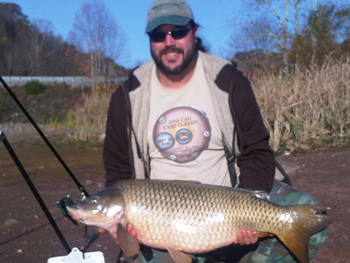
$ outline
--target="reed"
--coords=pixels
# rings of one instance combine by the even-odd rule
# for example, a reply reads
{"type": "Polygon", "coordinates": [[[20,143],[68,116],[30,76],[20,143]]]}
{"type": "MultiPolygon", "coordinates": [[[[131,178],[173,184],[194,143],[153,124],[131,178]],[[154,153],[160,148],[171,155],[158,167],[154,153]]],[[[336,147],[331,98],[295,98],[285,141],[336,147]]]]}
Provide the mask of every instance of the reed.
{"type": "Polygon", "coordinates": [[[108,107],[111,96],[111,92],[103,93],[96,92],[85,97],[83,104],[76,107],[68,112],[64,125],[68,127],[73,129],[73,134],[71,138],[75,141],[96,141],[102,137],[105,131],[107,116],[108,107]]]}
{"type": "Polygon", "coordinates": [[[312,70],[302,69],[296,70],[291,76],[285,77],[282,73],[277,75],[269,74],[260,74],[251,82],[266,126],[269,131],[271,139],[271,145],[274,151],[292,151],[298,149],[308,149],[322,146],[343,145],[350,145],[350,57],[346,57],[339,61],[334,61],[329,57],[321,67],[312,70]]]}

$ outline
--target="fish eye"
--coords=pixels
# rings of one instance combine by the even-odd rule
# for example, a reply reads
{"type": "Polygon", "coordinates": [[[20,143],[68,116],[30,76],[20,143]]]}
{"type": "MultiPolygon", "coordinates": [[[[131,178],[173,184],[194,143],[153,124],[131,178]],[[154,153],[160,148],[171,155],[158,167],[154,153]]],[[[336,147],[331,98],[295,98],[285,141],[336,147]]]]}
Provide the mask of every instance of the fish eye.
{"type": "Polygon", "coordinates": [[[97,198],[95,198],[91,200],[91,204],[97,204],[98,202],[97,198]]]}

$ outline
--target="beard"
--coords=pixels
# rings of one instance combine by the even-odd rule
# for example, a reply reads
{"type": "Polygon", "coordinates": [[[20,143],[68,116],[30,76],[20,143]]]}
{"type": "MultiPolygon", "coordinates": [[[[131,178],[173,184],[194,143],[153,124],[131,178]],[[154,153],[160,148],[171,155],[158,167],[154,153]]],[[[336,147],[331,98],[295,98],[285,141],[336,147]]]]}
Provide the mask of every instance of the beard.
{"type": "Polygon", "coordinates": [[[185,57],[183,49],[170,47],[164,49],[160,51],[158,55],[151,51],[152,57],[158,69],[164,73],[164,74],[171,75],[177,75],[182,73],[191,64],[193,60],[197,58],[198,54],[197,46],[195,41],[191,42],[193,43],[185,57]],[[161,58],[162,54],[168,52],[173,52],[171,51],[179,52],[183,57],[183,62],[178,66],[172,69],[171,69],[162,62],[161,58]]]}

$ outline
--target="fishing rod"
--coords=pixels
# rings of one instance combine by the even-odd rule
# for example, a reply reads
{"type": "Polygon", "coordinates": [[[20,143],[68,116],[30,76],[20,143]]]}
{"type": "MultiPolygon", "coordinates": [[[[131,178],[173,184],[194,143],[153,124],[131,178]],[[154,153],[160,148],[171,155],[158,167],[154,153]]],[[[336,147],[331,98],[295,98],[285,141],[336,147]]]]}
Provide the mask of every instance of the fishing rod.
{"type": "MultiPolygon", "coordinates": [[[[52,226],[60,240],[67,253],[72,252],[68,244],[48,209],[45,204],[36,188],[23,166],[16,154],[11,145],[8,141],[4,132],[0,129],[0,138],[3,142],[5,146],[24,178],[34,195],[45,214],[52,226]]],[[[50,142],[41,130],[34,120],[7,84],[0,74],[0,81],[11,96],[29,120],[45,142],[68,173],[71,177],[78,187],[80,191],[83,196],[83,199],[89,196],[83,185],[80,184],[80,183],[58,153],[50,142]]],[[[59,207],[63,213],[63,215],[75,223],[73,219],[67,216],[67,208],[70,203],[74,201],[68,196],[57,202],[59,207]]],[[[97,232],[97,234],[87,235],[87,227],[85,227],[85,236],[88,243],[83,250],[83,257],[84,259],[84,254],[88,247],[96,240],[99,235],[97,232]]]]}
{"type": "Polygon", "coordinates": [[[44,202],[41,197],[35,186],[27,173],[12,147],[8,141],[5,134],[1,129],[0,132],[0,138],[4,144],[21,173],[26,182],[33,193],[41,208],[44,212],[49,221],[60,240],[68,254],[71,250],[68,244],[60,230],[57,225],[55,221],[44,202]]]}
{"type": "Polygon", "coordinates": [[[11,96],[34,127],[42,138],[65,169],[76,184],[78,187],[80,191],[84,196],[84,197],[88,197],[89,195],[82,184],[80,184],[80,183],[69,168],[61,157],[47,138],[44,134],[31,116],[22,104],[14,93],[3,79],[1,75],[0,77],[0,81],[11,96]]]}

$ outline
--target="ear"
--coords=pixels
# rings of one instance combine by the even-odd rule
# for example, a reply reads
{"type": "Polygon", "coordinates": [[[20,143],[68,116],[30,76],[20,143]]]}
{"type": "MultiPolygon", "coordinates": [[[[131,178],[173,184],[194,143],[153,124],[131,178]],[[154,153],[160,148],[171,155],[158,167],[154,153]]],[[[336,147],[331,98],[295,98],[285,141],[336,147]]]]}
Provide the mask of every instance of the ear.
{"type": "Polygon", "coordinates": [[[193,30],[193,34],[195,38],[197,38],[198,30],[198,26],[196,26],[191,30],[193,30]]]}

